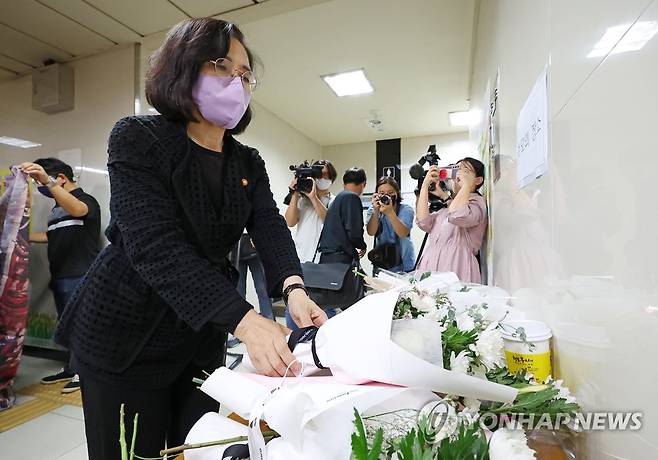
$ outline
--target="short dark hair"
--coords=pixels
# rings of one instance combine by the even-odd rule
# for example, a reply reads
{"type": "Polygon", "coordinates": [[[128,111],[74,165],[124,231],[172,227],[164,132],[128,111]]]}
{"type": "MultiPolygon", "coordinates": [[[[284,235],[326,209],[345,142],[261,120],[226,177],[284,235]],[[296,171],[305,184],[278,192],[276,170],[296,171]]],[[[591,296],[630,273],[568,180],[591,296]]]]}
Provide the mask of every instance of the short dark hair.
{"type": "Polygon", "coordinates": [[[336,180],[337,176],[337,172],[335,168],[331,162],[327,160],[319,160],[312,163],[315,165],[319,165],[326,166],[328,171],[329,177],[329,179],[333,182],[336,180]]]}
{"type": "Polygon", "coordinates": [[[56,158],[49,157],[51,158],[41,158],[34,161],[34,163],[40,165],[46,172],[49,176],[56,177],[60,174],[62,174],[66,177],[72,182],[74,181],[74,177],[73,172],[71,166],[56,158]]]}
{"type": "MultiPolygon", "coordinates": [[[[244,36],[237,26],[229,22],[212,18],[196,18],[180,22],[169,31],[162,46],[150,56],[146,77],[145,90],[147,101],[161,114],[168,119],[184,122],[197,121],[194,114],[196,107],[191,94],[203,65],[208,61],[227,56],[232,38],[236,39],[245,47],[250,64],[253,68],[255,57],[245,44],[244,36]]],[[[229,134],[236,135],[242,133],[250,123],[252,116],[251,108],[249,106],[242,118],[234,128],[226,130],[229,134]]]]}
{"type": "Polygon", "coordinates": [[[350,184],[354,184],[359,185],[365,183],[367,180],[366,174],[363,168],[354,167],[347,169],[343,176],[343,182],[345,185],[350,184]]]}
{"type": "MultiPolygon", "coordinates": [[[[467,162],[473,169],[475,173],[476,178],[479,177],[485,178],[485,168],[484,164],[480,161],[474,158],[470,157],[466,157],[458,161],[458,163],[467,162]]],[[[484,179],[483,182],[476,187],[476,191],[480,189],[484,183],[484,179]]]]}

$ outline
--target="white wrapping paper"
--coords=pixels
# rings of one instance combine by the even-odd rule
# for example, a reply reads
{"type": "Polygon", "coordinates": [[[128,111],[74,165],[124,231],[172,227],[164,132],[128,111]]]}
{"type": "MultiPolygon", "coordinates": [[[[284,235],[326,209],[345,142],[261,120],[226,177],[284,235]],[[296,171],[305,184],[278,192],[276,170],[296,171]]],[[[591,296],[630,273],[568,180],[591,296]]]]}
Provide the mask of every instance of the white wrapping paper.
{"type": "MultiPolygon", "coordinates": [[[[384,407],[389,411],[401,409],[419,409],[429,402],[438,398],[432,392],[388,385],[346,385],[323,377],[305,378],[267,379],[280,385],[271,390],[266,386],[255,382],[252,377],[221,367],[207,379],[200,389],[230,408],[235,408],[237,414],[247,419],[262,408],[262,418],[282,437],[267,444],[266,459],[275,460],[300,458],[307,459],[345,459],[350,457],[350,436],[353,431],[353,413],[354,407],[367,416],[371,407],[380,410],[384,407]],[[248,402],[252,402],[255,407],[247,408],[248,402]],[[316,379],[322,379],[322,383],[312,383],[316,379]]],[[[196,426],[191,432],[204,434],[211,439],[195,439],[200,442],[232,437],[219,432],[211,432],[196,426]]],[[[206,423],[200,420],[197,424],[206,423]]]]}
{"type": "MultiPolygon", "coordinates": [[[[429,363],[406,351],[391,340],[391,327],[393,311],[398,298],[398,290],[382,293],[369,295],[342,313],[328,320],[317,332],[316,341],[317,354],[322,365],[329,368],[338,381],[349,384],[359,384],[373,381],[433,391],[472,398],[510,403],[516,398],[517,389],[489,382],[479,378],[447,370],[429,363]]],[[[309,344],[298,344],[294,352],[297,359],[305,364],[307,375],[318,369],[314,365],[309,344]]],[[[432,277],[422,281],[434,287],[446,282],[447,276],[432,277]]],[[[251,362],[245,358],[245,365],[248,370],[251,362]]]]}

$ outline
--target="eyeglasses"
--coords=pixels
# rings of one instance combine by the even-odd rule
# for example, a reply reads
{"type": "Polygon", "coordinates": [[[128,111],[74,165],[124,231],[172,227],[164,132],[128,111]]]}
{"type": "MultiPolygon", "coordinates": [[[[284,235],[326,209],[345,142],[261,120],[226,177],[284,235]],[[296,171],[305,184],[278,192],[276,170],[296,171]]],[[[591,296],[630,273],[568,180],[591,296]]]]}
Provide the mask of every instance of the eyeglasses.
{"type": "Polygon", "coordinates": [[[214,65],[216,75],[226,77],[231,77],[237,74],[241,79],[244,88],[250,92],[254,91],[258,85],[258,81],[252,71],[241,71],[229,58],[217,58],[219,59],[208,61],[208,62],[214,65]]]}

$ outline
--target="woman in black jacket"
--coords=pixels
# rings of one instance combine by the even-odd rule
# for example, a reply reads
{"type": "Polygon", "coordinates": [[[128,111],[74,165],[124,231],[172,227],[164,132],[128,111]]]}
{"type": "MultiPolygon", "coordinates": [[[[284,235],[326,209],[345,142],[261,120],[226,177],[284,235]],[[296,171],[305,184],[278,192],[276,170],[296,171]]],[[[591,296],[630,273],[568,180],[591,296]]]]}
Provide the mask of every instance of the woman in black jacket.
{"type": "Polygon", "coordinates": [[[251,67],[254,62],[238,27],[220,20],[207,18],[184,21],[171,30],[160,49],[151,58],[146,85],[147,99],[163,116],[129,117],[119,121],[110,134],[108,167],[111,187],[111,221],[106,233],[111,244],[99,255],[65,310],[57,332],[58,341],[70,349],[80,375],[89,455],[90,459],[120,459],[118,418],[121,403],[125,404],[127,432],[131,434],[133,414],[140,413],[136,452],[143,457],[157,457],[161,448],[182,444],[189,429],[204,413],[218,410],[218,403],[197,389],[192,380],[222,365],[226,335],[229,331],[245,343],[257,370],[268,375],[283,375],[288,367],[299,371],[284,339],[288,329],[257,314],[235,289],[236,274],[226,257],[246,227],[262,259],[271,296],[283,296],[298,326],[321,325],[327,316],[306,296],[299,261],[288,229],[274,202],[264,164],[257,151],[238,143],[233,136],[245,130],[251,118],[249,100],[256,83],[251,67]]]}

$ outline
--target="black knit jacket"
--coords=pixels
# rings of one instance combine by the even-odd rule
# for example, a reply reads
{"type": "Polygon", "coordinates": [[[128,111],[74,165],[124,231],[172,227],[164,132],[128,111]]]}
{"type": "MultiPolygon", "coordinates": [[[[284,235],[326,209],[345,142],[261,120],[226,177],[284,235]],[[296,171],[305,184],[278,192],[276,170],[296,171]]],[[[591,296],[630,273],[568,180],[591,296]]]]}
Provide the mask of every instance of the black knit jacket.
{"type": "Polygon", "coordinates": [[[283,282],[288,276],[301,275],[301,268],[289,230],[274,201],[264,163],[258,152],[227,136],[224,141],[224,183],[223,204],[219,216],[214,207],[196,157],[192,153],[184,124],[168,121],[160,116],[126,117],[118,122],[110,134],[108,167],[111,189],[111,220],[106,233],[111,244],[99,255],[65,309],[56,334],[56,340],[71,350],[79,372],[101,378],[156,387],[169,385],[193,359],[205,368],[219,365],[219,352],[227,332],[232,332],[251,306],[235,291],[235,274],[225,258],[246,228],[263,261],[271,297],[280,296],[283,282]]]}

